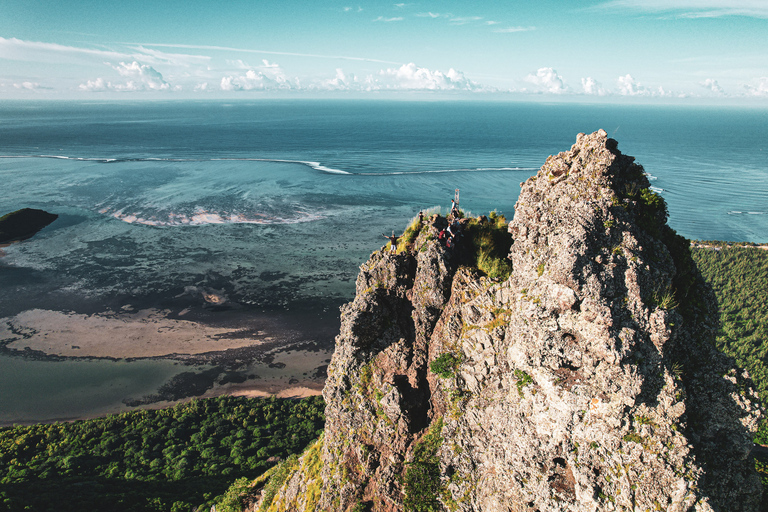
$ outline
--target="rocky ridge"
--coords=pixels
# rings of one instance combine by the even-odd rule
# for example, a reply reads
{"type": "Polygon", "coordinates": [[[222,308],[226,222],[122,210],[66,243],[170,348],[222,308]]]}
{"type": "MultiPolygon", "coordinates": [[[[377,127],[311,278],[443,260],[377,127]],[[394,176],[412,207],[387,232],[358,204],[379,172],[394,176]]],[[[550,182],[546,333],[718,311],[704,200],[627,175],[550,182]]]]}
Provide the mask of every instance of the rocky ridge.
{"type": "Polygon", "coordinates": [[[664,200],[652,193],[642,168],[617,150],[617,143],[603,131],[579,136],[571,150],[549,157],[536,176],[524,182],[509,230],[514,239],[509,254],[514,270],[507,280],[495,281],[462,264],[461,252],[447,249],[436,239],[442,217],[425,222],[411,247],[398,253],[377,252],[360,268],[354,300],[342,309],[342,323],[324,392],[327,405],[325,434],[303,457],[283,465],[253,508],[259,510],[397,511],[406,510],[527,511],[665,510],[670,511],[756,511],[763,491],[750,457],[751,438],[762,412],[748,375],[712,347],[716,318],[715,300],[691,261],[687,242],[667,227],[664,200]]]}

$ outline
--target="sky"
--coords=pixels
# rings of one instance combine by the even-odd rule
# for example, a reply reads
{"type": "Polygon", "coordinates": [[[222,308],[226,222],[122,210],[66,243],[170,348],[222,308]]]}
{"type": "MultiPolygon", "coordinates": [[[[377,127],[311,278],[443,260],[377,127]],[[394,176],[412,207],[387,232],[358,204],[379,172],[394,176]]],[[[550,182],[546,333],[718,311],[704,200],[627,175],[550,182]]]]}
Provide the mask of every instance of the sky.
{"type": "Polygon", "coordinates": [[[120,0],[0,0],[0,99],[190,99],[281,97],[373,97],[468,98],[556,101],[632,102],[768,104],[768,0],[473,0],[422,0],[404,3],[336,0],[120,0]]]}

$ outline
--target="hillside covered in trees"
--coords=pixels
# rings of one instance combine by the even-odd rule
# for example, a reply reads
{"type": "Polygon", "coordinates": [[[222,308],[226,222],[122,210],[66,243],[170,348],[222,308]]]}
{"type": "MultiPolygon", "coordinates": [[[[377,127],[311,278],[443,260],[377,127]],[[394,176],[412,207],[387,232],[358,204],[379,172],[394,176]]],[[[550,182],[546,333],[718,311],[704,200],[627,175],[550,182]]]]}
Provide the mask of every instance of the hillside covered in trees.
{"type": "Polygon", "coordinates": [[[203,504],[209,506],[239,477],[255,478],[280,460],[301,451],[322,432],[324,405],[321,396],[302,400],[220,397],[215,399],[195,400],[162,410],[144,410],[77,422],[0,428],[0,510],[68,511],[95,510],[126,511],[191,511],[203,504]]]}
{"type": "MultiPolygon", "coordinates": [[[[748,370],[764,403],[768,403],[768,251],[744,244],[708,243],[708,247],[692,248],[692,255],[705,279],[710,282],[717,297],[720,314],[720,329],[716,342],[719,349],[736,359],[737,363],[748,370]]],[[[768,420],[763,420],[755,441],[768,446],[768,420]]],[[[768,485],[768,465],[762,465],[763,484],[768,485]]]]}

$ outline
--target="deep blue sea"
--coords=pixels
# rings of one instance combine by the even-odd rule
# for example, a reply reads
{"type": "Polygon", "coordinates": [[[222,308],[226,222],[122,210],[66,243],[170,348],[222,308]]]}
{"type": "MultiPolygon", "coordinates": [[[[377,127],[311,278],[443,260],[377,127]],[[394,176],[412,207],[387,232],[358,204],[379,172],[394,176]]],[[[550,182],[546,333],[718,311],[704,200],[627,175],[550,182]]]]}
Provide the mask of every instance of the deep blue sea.
{"type": "MultiPolygon", "coordinates": [[[[27,206],[59,214],[59,219],[30,240],[7,247],[0,259],[0,321],[32,309],[86,313],[152,307],[176,312],[201,306],[201,293],[214,292],[228,301],[228,322],[258,314],[282,319],[310,336],[314,325],[333,328],[340,304],[352,298],[358,265],[387,241],[381,235],[400,230],[421,210],[447,210],[456,188],[460,189],[462,208],[476,215],[495,209],[511,217],[521,182],[538,170],[548,155],[569,149],[579,133],[604,129],[619,142],[619,149],[645,167],[653,186],[668,202],[671,226],[687,238],[768,242],[768,111],[763,109],[455,102],[268,100],[227,102],[6,102],[0,105],[0,215],[27,206]]],[[[38,361],[0,354],[0,422],[46,420],[123,410],[122,399],[147,393],[181,370],[166,360],[116,361],[38,361]]]]}

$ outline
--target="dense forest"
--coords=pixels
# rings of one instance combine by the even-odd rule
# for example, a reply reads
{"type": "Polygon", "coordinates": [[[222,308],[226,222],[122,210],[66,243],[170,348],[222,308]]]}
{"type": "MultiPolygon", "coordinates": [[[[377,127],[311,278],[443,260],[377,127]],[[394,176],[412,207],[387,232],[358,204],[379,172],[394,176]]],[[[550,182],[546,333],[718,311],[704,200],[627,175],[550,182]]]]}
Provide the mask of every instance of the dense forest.
{"type": "Polygon", "coordinates": [[[76,422],[0,428],[0,510],[65,511],[99,510],[120,511],[191,511],[202,505],[206,512],[237,478],[253,479],[282,459],[301,451],[322,432],[324,404],[320,396],[299,400],[220,397],[215,399],[195,400],[162,410],[143,410],[76,422]]]}
{"type": "MultiPolygon", "coordinates": [[[[764,402],[768,396],[768,251],[745,244],[732,245],[721,242],[703,242],[707,247],[692,248],[692,255],[705,279],[710,282],[717,298],[720,314],[720,328],[716,340],[718,348],[735,359],[740,366],[748,370],[764,402]]],[[[764,419],[754,440],[758,443],[768,446],[768,420],[764,419]]],[[[757,461],[756,465],[764,484],[768,489],[768,463],[757,461]]]]}

